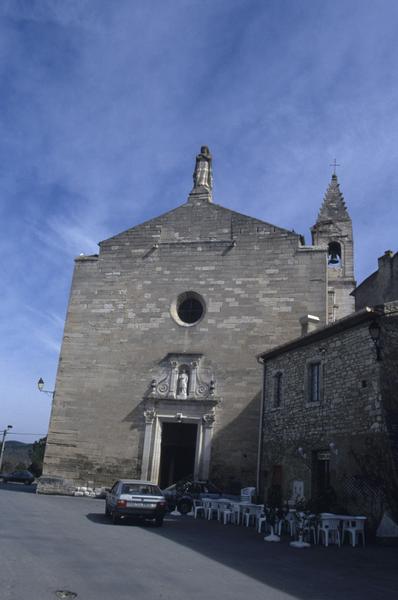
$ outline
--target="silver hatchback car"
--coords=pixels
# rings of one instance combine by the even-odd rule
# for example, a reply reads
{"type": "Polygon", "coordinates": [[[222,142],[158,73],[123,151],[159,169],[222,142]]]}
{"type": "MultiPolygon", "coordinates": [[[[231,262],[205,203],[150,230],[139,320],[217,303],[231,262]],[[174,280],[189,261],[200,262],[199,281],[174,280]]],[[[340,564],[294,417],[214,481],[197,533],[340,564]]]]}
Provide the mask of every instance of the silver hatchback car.
{"type": "Polygon", "coordinates": [[[147,481],[127,479],[121,479],[116,481],[109,492],[107,492],[105,502],[105,514],[111,518],[114,524],[118,523],[122,518],[133,517],[143,519],[152,519],[158,527],[162,526],[164,517],[167,510],[167,502],[160,489],[157,485],[147,481]]]}

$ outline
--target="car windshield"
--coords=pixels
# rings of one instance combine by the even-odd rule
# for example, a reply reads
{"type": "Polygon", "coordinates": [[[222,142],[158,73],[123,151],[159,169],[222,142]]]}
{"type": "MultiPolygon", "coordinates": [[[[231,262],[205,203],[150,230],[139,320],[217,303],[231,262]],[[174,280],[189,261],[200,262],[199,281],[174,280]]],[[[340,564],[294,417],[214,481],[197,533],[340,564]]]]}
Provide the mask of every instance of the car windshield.
{"type": "Polygon", "coordinates": [[[172,492],[176,491],[177,487],[176,484],[174,484],[168,487],[163,491],[167,492],[172,492]]]}
{"type": "Polygon", "coordinates": [[[159,487],[155,485],[135,483],[123,483],[121,494],[133,494],[152,495],[156,495],[158,496],[162,495],[159,487]]]}

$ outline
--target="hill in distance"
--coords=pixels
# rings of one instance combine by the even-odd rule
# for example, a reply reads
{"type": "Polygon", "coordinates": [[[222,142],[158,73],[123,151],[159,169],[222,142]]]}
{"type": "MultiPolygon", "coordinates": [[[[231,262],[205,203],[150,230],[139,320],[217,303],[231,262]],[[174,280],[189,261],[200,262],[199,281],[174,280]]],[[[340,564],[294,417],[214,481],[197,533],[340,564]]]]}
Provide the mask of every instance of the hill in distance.
{"type": "Polygon", "coordinates": [[[27,469],[32,461],[32,450],[33,444],[16,441],[6,441],[4,450],[2,470],[4,473],[18,469],[27,469]]]}

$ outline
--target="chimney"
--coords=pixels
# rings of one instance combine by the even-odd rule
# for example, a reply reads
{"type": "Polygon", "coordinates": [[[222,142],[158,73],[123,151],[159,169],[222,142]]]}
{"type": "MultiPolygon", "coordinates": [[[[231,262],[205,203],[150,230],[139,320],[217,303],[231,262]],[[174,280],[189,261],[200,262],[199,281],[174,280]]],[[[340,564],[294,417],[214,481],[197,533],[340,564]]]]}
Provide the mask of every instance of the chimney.
{"type": "Polygon", "coordinates": [[[317,329],[320,323],[320,318],[316,316],[308,314],[300,318],[301,330],[301,335],[303,336],[308,334],[317,329]]]}
{"type": "Polygon", "coordinates": [[[379,269],[383,268],[385,266],[386,262],[387,260],[389,265],[390,264],[390,260],[393,258],[394,254],[394,252],[390,250],[386,250],[383,256],[379,257],[378,260],[378,265],[379,269]]]}

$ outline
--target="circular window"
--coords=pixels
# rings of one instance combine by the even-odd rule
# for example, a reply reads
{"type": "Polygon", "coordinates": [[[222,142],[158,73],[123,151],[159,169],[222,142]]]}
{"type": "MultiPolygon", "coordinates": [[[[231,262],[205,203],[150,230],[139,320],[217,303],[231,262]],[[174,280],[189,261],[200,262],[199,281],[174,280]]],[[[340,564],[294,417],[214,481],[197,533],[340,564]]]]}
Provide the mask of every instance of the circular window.
{"type": "Polygon", "coordinates": [[[171,313],[175,321],[180,325],[191,326],[196,324],[203,318],[205,311],[205,304],[203,298],[195,292],[189,291],[190,292],[185,292],[179,295],[177,299],[173,304],[171,308],[171,313]]]}

